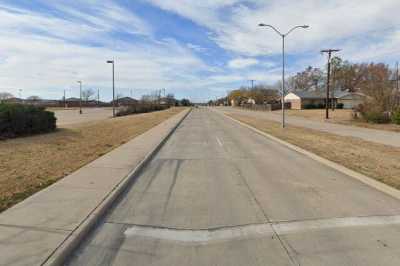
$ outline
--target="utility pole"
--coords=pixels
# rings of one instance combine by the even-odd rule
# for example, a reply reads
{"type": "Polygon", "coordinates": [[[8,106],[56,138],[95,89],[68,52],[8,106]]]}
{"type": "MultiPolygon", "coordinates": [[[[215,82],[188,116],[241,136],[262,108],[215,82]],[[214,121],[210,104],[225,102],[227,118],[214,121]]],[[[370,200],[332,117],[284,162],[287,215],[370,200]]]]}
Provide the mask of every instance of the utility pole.
{"type": "MultiPolygon", "coordinates": [[[[400,90],[399,90],[399,62],[396,62],[396,89],[397,89],[397,92],[399,94],[400,93],[400,90]]],[[[398,95],[400,97],[400,95],[398,95]]]]}
{"type": "Polygon", "coordinates": [[[66,91],[64,88],[64,99],[63,97],[64,101],[64,108],[67,108],[66,97],[66,91]]]}
{"type": "Polygon", "coordinates": [[[98,87],[97,100],[98,100],[97,103],[99,107],[100,101],[100,90],[98,87]]]}
{"type": "Polygon", "coordinates": [[[328,54],[328,63],[327,78],[326,95],[326,107],[325,105],[326,113],[326,119],[329,119],[329,100],[330,82],[330,77],[331,63],[331,59],[332,53],[341,51],[338,49],[327,49],[325,50],[321,50],[321,54],[326,53],[328,54]]]}
{"type": "Polygon", "coordinates": [[[117,116],[116,115],[115,108],[115,61],[113,60],[108,60],[107,62],[108,64],[112,64],[112,79],[113,95],[113,99],[112,103],[113,109],[113,117],[117,116]]]}
{"type": "Polygon", "coordinates": [[[80,99],[79,104],[80,108],[79,113],[82,114],[82,81],[77,81],[80,85],[80,99]]]}
{"type": "Polygon", "coordinates": [[[336,74],[336,69],[334,66],[332,71],[333,75],[332,73],[333,76],[332,79],[333,83],[331,97],[332,98],[331,107],[332,111],[336,110],[335,109],[335,103],[332,101],[334,101],[335,91],[336,74]]]}
{"type": "Polygon", "coordinates": [[[255,80],[252,79],[248,81],[252,82],[251,83],[251,88],[254,89],[254,84],[255,80]]]}
{"type": "Polygon", "coordinates": [[[400,102],[400,96],[399,81],[399,62],[396,62],[396,85],[397,99],[397,103],[399,106],[400,102]]]}
{"type": "Polygon", "coordinates": [[[22,98],[22,89],[17,90],[19,91],[19,97],[21,100],[23,104],[24,102],[24,100],[22,98]]]}

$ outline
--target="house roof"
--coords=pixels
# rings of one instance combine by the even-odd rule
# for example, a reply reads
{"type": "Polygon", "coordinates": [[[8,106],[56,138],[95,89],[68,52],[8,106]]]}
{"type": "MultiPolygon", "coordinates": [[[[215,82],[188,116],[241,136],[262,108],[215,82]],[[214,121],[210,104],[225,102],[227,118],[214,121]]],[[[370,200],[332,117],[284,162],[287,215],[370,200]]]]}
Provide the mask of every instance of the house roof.
{"type": "Polygon", "coordinates": [[[292,93],[299,97],[303,99],[319,99],[324,98],[327,96],[323,93],[325,92],[317,91],[294,91],[290,92],[292,93]]]}
{"type": "MultiPolygon", "coordinates": [[[[303,99],[325,99],[326,97],[326,91],[292,91],[292,93],[299,97],[303,99]]],[[[334,98],[341,98],[347,95],[352,94],[356,94],[361,96],[365,96],[364,94],[355,92],[351,92],[340,90],[336,90],[332,92],[334,93],[330,93],[331,96],[332,94],[334,98]]]]}
{"type": "Polygon", "coordinates": [[[137,100],[133,98],[129,97],[121,97],[123,98],[119,98],[118,100],[123,101],[132,101],[137,102],[137,100]]]}
{"type": "Polygon", "coordinates": [[[80,98],[70,97],[72,98],[68,98],[64,101],[71,102],[79,102],[80,100],[80,98]]]}
{"type": "Polygon", "coordinates": [[[131,103],[135,103],[139,101],[135,99],[130,97],[122,97],[114,100],[116,101],[114,102],[118,102],[122,103],[120,102],[131,103]]]}
{"type": "Polygon", "coordinates": [[[10,98],[4,100],[6,101],[22,101],[22,99],[21,98],[12,97],[10,98]]]}

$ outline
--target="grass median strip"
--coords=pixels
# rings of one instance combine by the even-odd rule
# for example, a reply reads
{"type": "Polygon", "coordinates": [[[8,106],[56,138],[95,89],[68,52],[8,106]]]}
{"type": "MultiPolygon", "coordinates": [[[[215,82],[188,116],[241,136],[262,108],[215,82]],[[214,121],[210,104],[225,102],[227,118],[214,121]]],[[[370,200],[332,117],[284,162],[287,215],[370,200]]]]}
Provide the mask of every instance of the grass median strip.
{"type": "Polygon", "coordinates": [[[316,154],[327,159],[340,164],[348,168],[366,175],[393,187],[400,189],[400,148],[393,147],[366,141],[357,138],[340,136],[332,134],[290,125],[283,129],[279,123],[265,119],[230,113],[226,113],[231,117],[265,132],[316,154]]]}
{"type": "Polygon", "coordinates": [[[0,141],[0,212],[73,172],[81,167],[123,144],[185,109],[183,108],[173,108],[163,111],[122,117],[77,125],[70,128],[61,128],[57,132],[29,137],[0,141]]]}

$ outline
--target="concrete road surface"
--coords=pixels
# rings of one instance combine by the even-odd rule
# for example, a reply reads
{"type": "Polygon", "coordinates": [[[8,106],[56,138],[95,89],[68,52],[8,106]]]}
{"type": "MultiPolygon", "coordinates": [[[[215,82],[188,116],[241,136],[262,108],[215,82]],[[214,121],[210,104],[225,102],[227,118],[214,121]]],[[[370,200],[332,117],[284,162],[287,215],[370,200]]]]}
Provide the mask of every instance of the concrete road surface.
{"type": "Polygon", "coordinates": [[[400,202],[360,182],[270,140],[208,109],[199,108],[193,111],[139,176],[134,184],[126,193],[71,258],[67,265],[205,265],[231,266],[238,265],[310,265],[355,266],[400,265],[400,202]]]}

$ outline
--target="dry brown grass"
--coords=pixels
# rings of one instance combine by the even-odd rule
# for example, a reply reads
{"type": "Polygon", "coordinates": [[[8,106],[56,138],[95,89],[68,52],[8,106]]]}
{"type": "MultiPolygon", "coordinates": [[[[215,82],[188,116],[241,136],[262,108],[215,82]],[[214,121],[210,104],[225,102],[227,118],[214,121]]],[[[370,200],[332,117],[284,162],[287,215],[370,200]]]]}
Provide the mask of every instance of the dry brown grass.
{"type": "Polygon", "coordinates": [[[356,138],[340,136],[315,130],[292,126],[282,129],[280,123],[258,118],[230,113],[230,116],[240,121],[248,124],[256,128],[316,154],[320,156],[345,166],[396,188],[400,189],[400,148],[393,147],[366,141],[356,138]]]}
{"type": "Polygon", "coordinates": [[[51,184],[104,154],[139,135],[181,111],[185,108],[173,108],[168,110],[144,114],[127,116],[118,118],[99,121],[66,129],[61,129],[54,133],[15,139],[0,142],[0,211],[13,205],[39,190],[51,184]]]}
{"type": "MultiPolygon", "coordinates": [[[[306,118],[317,121],[325,121],[325,109],[308,109],[300,110],[288,109],[290,110],[286,110],[287,114],[292,116],[296,116],[306,118]]],[[[334,111],[329,111],[331,121],[348,121],[352,119],[352,110],[344,109],[337,109],[334,111]]],[[[274,112],[278,112],[280,113],[279,109],[278,111],[274,111],[274,112]]]]}
{"type": "MultiPolygon", "coordinates": [[[[352,118],[352,110],[344,109],[337,109],[334,111],[329,110],[330,120],[325,120],[325,109],[296,110],[290,109],[286,111],[288,115],[300,117],[305,118],[316,121],[325,121],[340,124],[354,126],[362,127],[388,131],[400,132],[400,125],[390,124],[379,124],[369,123],[364,121],[360,119],[356,120],[352,118]]],[[[281,112],[279,111],[273,111],[276,112],[281,112]]]]}

